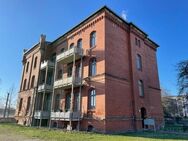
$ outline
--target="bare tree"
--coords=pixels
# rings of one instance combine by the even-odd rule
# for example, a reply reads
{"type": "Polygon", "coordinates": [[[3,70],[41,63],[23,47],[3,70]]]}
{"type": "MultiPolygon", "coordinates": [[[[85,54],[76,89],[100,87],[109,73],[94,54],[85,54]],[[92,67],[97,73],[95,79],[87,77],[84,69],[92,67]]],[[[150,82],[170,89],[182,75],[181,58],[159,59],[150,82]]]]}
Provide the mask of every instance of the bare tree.
{"type": "Polygon", "coordinates": [[[177,78],[178,82],[179,94],[184,94],[188,95],[188,60],[184,60],[186,61],[182,61],[178,63],[177,68],[178,74],[177,78]]]}

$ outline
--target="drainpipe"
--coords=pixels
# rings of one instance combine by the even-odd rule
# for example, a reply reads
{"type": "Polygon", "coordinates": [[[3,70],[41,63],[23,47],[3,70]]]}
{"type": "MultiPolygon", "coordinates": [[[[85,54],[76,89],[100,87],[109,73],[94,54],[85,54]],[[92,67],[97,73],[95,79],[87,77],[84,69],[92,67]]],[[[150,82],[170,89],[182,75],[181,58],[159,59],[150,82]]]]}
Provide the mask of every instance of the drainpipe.
{"type": "MultiPolygon", "coordinates": [[[[81,55],[81,59],[80,68],[81,69],[80,72],[82,74],[79,74],[81,78],[81,83],[79,91],[79,104],[78,111],[79,115],[78,124],[78,130],[80,130],[80,126],[81,114],[82,111],[81,110],[82,96],[81,98],[82,92],[82,81],[83,77],[82,79],[83,75],[83,74],[82,70],[83,71],[82,67],[82,63],[83,59],[81,55]]],[[[83,51],[82,54],[83,56],[83,51]]]]}
{"type": "Polygon", "coordinates": [[[71,103],[70,108],[70,123],[69,121],[70,126],[70,130],[72,130],[72,124],[73,112],[74,98],[74,89],[75,75],[75,48],[74,46],[74,50],[73,63],[72,77],[72,81],[71,94],[71,98],[70,105],[71,103]]]}

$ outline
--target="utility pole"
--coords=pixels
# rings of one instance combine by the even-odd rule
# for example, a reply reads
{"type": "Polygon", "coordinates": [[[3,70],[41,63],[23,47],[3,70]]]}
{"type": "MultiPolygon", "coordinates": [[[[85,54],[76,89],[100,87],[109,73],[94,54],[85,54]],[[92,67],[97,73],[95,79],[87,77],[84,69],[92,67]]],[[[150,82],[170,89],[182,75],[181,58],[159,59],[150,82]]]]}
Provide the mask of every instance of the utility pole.
{"type": "Polygon", "coordinates": [[[5,119],[7,108],[7,107],[9,99],[9,93],[7,93],[7,97],[5,107],[4,112],[4,116],[3,116],[5,119]]]}

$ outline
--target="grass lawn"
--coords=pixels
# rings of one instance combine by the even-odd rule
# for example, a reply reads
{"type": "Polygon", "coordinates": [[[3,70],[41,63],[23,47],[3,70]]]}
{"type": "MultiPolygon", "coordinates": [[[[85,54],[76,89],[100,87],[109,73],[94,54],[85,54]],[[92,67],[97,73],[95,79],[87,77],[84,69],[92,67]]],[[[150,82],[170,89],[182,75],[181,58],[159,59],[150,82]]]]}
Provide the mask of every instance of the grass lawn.
{"type": "Polygon", "coordinates": [[[40,129],[29,127],[25,127],[14,124],[0,123],[0,134],[6,134],[6,132],[8,132],[17,135],[22,135],[31,138],[36,138],[48,141],[131,141],[163,141],[161,140],[170,141],[176,141],[174,140],[183,141],[183,140],[186,141],[188,140],[188,135],[165,134],[159,133],[147,132],[131,133],[116,135],[106,135],[93,133],[79,132],[67,132],[59,130],[53,130],[49,131],[48,129],[40,129]]]}

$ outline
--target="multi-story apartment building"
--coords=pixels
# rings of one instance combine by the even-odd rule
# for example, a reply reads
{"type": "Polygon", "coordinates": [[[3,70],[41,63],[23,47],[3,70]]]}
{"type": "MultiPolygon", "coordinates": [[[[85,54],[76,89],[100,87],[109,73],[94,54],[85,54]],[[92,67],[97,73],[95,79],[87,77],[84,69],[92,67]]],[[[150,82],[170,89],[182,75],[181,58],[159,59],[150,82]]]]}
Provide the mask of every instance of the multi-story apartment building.
{"type": "Polygon", "coordinates": [[[161,103],[161,98],[157,64],[156,53],[158,45],[147,37],[149,36],[132,23],[128,23],[111,10],[105,6],[93,14],[59,38],[52,42],[47,42],[44,35],[41,36],[40,42],[24,53],[23,58],[23,69],[16,116],[17,122],[21,124],[37,126],[46,126],[52,128],[65,128],[71,130],[75,129],[82,130],[94,130],[100,132],[124,132],[130,130],[139,130],[143,128],[143,120],[146,118],[154,118],[157,126],[160,126],[163,120],[163,115],[161,103]]]}

